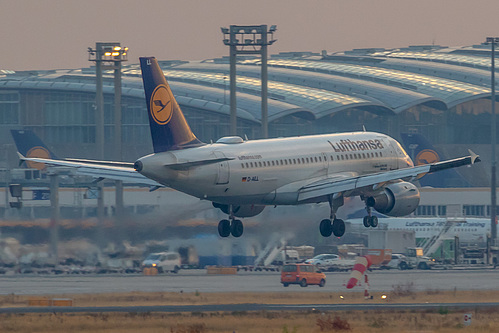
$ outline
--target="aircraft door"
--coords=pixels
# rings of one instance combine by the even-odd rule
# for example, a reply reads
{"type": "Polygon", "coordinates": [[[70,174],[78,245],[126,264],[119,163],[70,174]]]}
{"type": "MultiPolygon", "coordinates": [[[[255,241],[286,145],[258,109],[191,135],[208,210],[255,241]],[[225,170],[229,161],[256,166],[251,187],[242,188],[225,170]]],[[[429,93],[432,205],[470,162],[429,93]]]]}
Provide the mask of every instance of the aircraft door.
{"type": "Polygon", "coordinates": [[[329,165],[328,155],[325,153],[321,153],[321,155],[323,166],[326,171],[326,173],[328,173],[329,165]]]}
{"type": "MultiPolygon", "coordinates": [[[[229,165],[228,161],[221,161],[223,162],[218,162],[218,171],[216,180],[216,184],[219,185],[224,184],[228,184],[230,175],[229,165]]],[[[226,157],[222,152],[216,151],[215,150],[214,154],[216,158],[224,158],[226,157]]]]}

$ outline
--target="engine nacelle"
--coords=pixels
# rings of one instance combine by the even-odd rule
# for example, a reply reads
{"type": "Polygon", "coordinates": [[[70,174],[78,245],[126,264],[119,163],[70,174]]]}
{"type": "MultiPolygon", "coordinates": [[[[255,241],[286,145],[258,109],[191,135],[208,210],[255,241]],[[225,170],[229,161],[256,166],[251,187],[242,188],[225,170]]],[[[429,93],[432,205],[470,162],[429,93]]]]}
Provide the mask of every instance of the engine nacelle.
{"type": "Polygon", "coordinates": [[[373,207],[376,211],[389,216],[399,217],[408,215],[415,211],[419,204],[420,200],[420,192],[414,184],[407,182],[399,182],[385,186],[382,192],[374,196],[368,198],[366,202],[368,206],[373,207]]]}
{"type": "MultiPolygon", "coordinates": [[[[233,215],[236,217],[250,217],[255,216],[259,214],[264,210],[265,206],[261,205],[242,205],[238,206],[234,205],[233,208],[233,215]]],[[[220,204],[213,202],[213,206],[222,210],[225,214],[229,214],[229,205],[224,204],[220,204]]]]}

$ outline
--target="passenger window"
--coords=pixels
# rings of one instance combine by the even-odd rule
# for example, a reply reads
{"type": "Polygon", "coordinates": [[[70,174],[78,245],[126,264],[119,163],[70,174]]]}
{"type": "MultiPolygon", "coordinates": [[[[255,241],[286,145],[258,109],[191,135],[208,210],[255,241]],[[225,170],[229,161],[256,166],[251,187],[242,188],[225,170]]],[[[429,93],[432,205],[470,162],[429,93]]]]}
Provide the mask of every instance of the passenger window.
{"type": "Polygon", "coordinates": [[[250,167],[253,168],[254,167],[253,162],[250,162],[250,167]]]}
{"type": "Polygon", "coordinates": [[[241,167],[244,168],[245,168],[244,163],[241,163],[241,167]]]}
{"type": "Polygon", "coordinates": [[[262,167],[262,162],[258,162],[259,167],[262,167]]]}

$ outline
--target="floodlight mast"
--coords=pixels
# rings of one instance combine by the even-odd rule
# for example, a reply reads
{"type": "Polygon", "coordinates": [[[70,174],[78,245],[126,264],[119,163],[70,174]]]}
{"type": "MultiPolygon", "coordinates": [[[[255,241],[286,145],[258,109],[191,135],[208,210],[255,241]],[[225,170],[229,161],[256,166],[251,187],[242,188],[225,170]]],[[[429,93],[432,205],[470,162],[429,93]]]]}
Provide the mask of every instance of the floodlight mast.
{"type": "MultiPolygon", "coordinates": [[[[104,104],[102,70],[114,70],[114,145],[115,159],[119,161],[123,160],[122,153],[122,121],[121,98],[122,93],[121,80],[122,61],[127,61],[128,47],[121,47],[120,43],[114,42],[97,42],[95,49],[88,47],[89,61],[94,61],[96,65],[96,143],[99,160],[105,160],[104,104]]],[[[123,192],[123,182],[118,179],[115,183],[115,197],[116,217],[118,221],[122,218],[124,209],[123,192]]],[[[100,181],[97,186],[99,192],[97,213],[100,227],[102,225],[104,214],[103,187],[100,181]]],[[[100,246],[104,245],[103,239],[99,239],[100,246]]],[[[100,232],[98,237],[102,237],[100,232]]]]}
{"type": "Polygon", "coordinates": [[[495,47],[499,42],[499,37],[487,37],[486,40],[485,45],[491,45],[491,205],[490,209],[491,223],[491,240],[493,245],[496,245],[497,235],[497,211],[496,176],[496,121],[495,102],[496,104],[495,95],[495,47]]]}
{"type": "Polygon", "coordinates": [[[262,114],[261,127],[261,134],[262,138],[268,138],[268,85],[267,62],[267,47],[277,41],[273,38],[273,34],[277,29],[277,25],[272,25],[269,30],[266,25],[255,25],[243,26],[231,25],[230,28],[221,27],[221,31],[224,36],[223,43],[230,47],[230,135],[237,135],[237,121],[236,82],[236,62],[238,54],[260,54],[261,58],[261,110],[262,114]]]}

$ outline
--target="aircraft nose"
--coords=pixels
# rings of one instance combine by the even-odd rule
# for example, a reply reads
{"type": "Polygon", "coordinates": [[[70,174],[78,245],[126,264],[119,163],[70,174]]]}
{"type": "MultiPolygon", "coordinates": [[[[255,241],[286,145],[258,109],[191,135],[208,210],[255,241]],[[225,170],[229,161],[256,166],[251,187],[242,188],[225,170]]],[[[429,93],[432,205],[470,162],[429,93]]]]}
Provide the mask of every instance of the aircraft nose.
{"type": "Polygon", "coordinates": [[[143,167],[143,163],[139,160],[138,160],[134,163],[134,167],[135,171],[140,172],[142,171],[143,167]]]}

